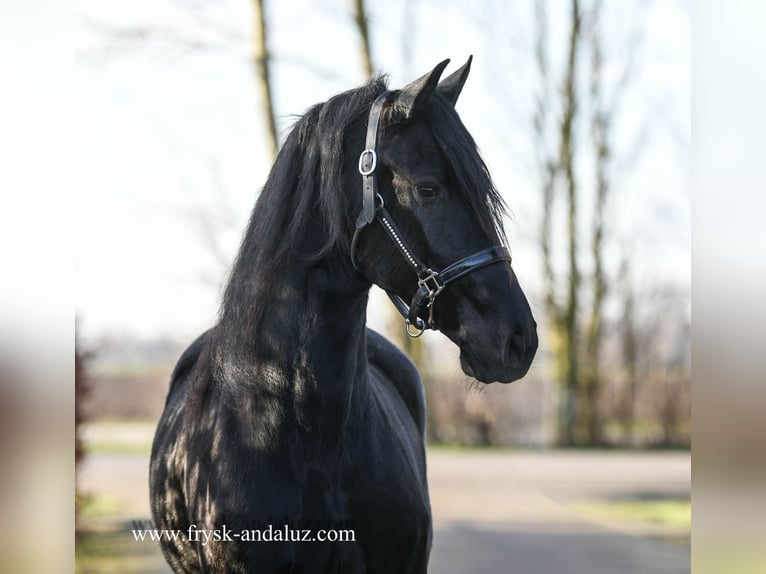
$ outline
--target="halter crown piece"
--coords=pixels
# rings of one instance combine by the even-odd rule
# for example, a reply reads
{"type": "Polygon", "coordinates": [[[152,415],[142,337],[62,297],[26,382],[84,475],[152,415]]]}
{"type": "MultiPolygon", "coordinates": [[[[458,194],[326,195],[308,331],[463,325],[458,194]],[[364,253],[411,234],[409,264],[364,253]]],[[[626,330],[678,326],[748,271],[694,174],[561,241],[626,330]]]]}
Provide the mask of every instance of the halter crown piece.
{"type": "Polygon", "coordinates": [[[386,290],[386,293],[405,320],[407,333],[412,337],[420,337],[426,329],[435,329],[433,318],[433,306],[437,297],[449,283],[491,264],[502,261],[512,261],[506,248],[497,246],[482,250],[457,261],[440,271],[435,271],[420,260],[409,248],[385,207],[383,199],[377,192],[375,173],[378,164],[376,150],[378,130],[381,115],[390,92],[386,92],[378,97],[371,106],[368,118],[365,147],[359,158],[358,169],[362,177],[362,209],[356,220],[356,228],[352,244],[352,260],[359,232],[375,220],[380,223],[405,259],[418,275],[418,287],[409,305],[397,295],[386,290]],[[424,321],[419,315],[424,308],[428,309],[428,320],[424,321]]]}

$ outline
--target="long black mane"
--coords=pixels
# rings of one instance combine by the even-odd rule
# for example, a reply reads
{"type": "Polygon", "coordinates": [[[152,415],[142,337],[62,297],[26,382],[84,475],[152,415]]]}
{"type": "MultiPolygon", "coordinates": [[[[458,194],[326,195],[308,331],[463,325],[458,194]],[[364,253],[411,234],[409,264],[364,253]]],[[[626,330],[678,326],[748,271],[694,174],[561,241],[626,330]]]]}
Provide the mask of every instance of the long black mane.
{"type": "MultiPolygon", "coordinates": [[[[218,330],[218,342],[224,346],[229,357],[240,355],[254,344],[251,337],[257,331],[264,308],[273,302],[283,271],[295,260],[317,261],[328,256],[348,256],[353,220],[361,205],[360,183],[357,174],[346,169],[349,159],[344,152],[353,136],[355,142],[354,152],[361,151],[368,112],[373,101],[388,89],[386,78],[380,75],[361,87],[341,93],[309,109],[294,125],[280,151],[252,212],[250,221],[224,293],[218,330]]],[[[436,93],[430,103],[425,117],[438,144],[448,161],[463,199],[489,237],[505,243],[503,219],[507,212],[505,203],[497,191],[475,143],[450,103],[436,93]]],[[[385,137],[386,125],[402,121],[399,110],[392,106],[384,114],[380,138],[385,137]]]]}

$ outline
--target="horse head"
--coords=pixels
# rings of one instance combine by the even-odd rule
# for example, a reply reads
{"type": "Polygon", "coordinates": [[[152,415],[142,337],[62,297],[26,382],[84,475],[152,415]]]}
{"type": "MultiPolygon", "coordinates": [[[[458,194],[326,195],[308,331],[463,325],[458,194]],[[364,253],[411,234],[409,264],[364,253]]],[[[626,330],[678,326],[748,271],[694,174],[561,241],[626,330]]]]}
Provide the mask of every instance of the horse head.
{"type": "Polygon", "coordinates": [[[526,375],[538,346],[536,324],[529,305],[511,265],[503,229],[504,203],[496,190],[475,143],[454,109],[470,70],[471,58],[463,67],[445,79],[440,78],[449,60],[440,63],[430,72],[400,90],[380,94],[369,111],[365,146],[359,161],[361,204],[354,203],[359,210],[352,250],[353,264],[362,275],[388,292],[407,319],[409,333],[417,335],[427,327],[441,331],[460,348],[461,366],[465,373],[485,383],[514,381],[526,375]]]}

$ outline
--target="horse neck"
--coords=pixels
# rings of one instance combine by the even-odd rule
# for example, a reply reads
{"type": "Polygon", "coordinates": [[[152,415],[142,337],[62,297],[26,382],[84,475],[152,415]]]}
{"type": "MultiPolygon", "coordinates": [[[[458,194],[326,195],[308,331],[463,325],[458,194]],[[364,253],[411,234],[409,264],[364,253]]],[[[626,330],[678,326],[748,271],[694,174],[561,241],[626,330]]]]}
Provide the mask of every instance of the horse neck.
{"type": "Polygon", "coordinates": [[[296,261],[285,267],[277,277],[260,278],[254,269],[252,285],[263,284],[264,279],[274,285],[264,302],[264,293],[252,293],[251,305],[262,305],[258,321],[254,323],[245,319],[236,327],[240,344],[227,350],[234,355],[224,359],[232,369],[228,378],[245,376],[246,380],[239,387],[240,394],[250,395],[246,403],[261,415],[264,408],[269,408],[268,416],[251,416],[255,424],[271,425],[284,429],[303,429],[308,435],[330,440],[340,435],[344,421],[348,420],[354,408],[354,395],[363,391],[366,381],[366,306],[369,286],[349,271],[348,266],[337,262],[339,257],[329,258],[315,263],[296,261]]]}

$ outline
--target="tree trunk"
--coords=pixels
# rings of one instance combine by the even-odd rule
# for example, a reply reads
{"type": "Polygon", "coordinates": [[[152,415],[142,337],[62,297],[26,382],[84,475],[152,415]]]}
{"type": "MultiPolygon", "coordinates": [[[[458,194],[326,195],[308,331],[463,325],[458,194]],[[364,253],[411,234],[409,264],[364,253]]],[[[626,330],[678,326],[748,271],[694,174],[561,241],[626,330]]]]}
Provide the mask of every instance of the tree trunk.
{"type": "Polygon", "coordinates": [[[626,259],[622,264],[620,274],[623,287],[623,309],[622,324],[623,338],[622,342],[623,352],[623,360],[625,367],[627,380],[622,402],[624,435],[629,445],[634,446],[636,443],[635,426],[638,377],[637,361],[638,357],[638,344],[634,314],[634,296],[630,282],[629,264],[626,259]]]}
{"type": "Polygon", "coordinates": [[[603,101],[602,86],[602,56],[599,23],[601,3],[597,2],[593,9],[591,25],[591,82],[590,89],[592,112],[591,125],[593,144],[595,151],[595,168],[596,192],[591,237],[591,251],[594,267],[592,282],[592,304],[586,338],[586,353],[587,375],[584,381],[586,405],[584,405],[582,425],[586,433],[586,441],[590,444],[598,444],[602,442],[601,422],[598,404],[601,390],[601,358],[600,354],[603,328],[603,305],[607,292],[607,286],[603,261],[603,255],[605,210],[610,188],[608,169],[610,154],[608,135],[609,131],[609,116],[603,101]]]}
{"type": "Polygon", "coordinates": [[[267,149],[272,160],[276,157],[278,149],[278,139],[273,101],[273,95],[270,70],[271,58],[268,48],[266,18],[264,8],[264,0],[253,0],[254,20],[253,32],[254,36],[252,59],[256,73],[256,77],[260,93],[263,116],[266,123],[267,149]]]}
{"type": "Polygon", "coordinates": [[[572,15],[566,71],[560,96],[563,114],[556,131],[558,142],[557,150],[553,153],[547,144],[547,133],[549,94],[554,89],[549,85],[547,12],[545,0],[538,0],[536,7],[537,32],[535,58],[542,87],[537,99],[533,125],[540,156],[539,160],[542,179],[543,205],[540,239],[545,279],[545,306],[551,325],[556,377],[560,384],[558,422],[558,443],[564,447],[575,443],[575,409],[578,392],[577,314],[578,310],[579,269],[577,258],[577,188],[574,170],[574,149],[573,126],[577,110],[575,83],[580,34],[580,13],[578,0],[572,0],[572,15]],[[569,268],[564,279],[567,283],[565,302],[559,303],[558,279],[554,269],[552,247],[552,217],[556,202],[557,183],[563,178],[566,190],[567,206],[567,248],[569,268]]]}
{"type": "Polygon", "coordinates": [[[574,168],[574,139],[573,128],[578,106],[576,93],[577,59],[579,49],[581,17],[580,13],[579,0],[571,0],[571,23],[567,63],[562,97],[564,111],[560,131],[559,167],[564,176],[567,204],[567,219],[568,269],[566,302],[563,311],[561,379],[565,390],[561,415],[560,442],[567,447],[575,444],[576,436],[575,428],[577,407],[579,379],[578,324],[580,272],[578,262],[577,219],[577,183],[574,168]]]}
{"type": "Polygon", "coordinates": [[[354,4],[354,19],[356,24],[361,47],[362,60],[365,77],[369,78],[374,72],[373,60],[371,51],[368,26],[364,0],[353,0],[354,4]]]}

